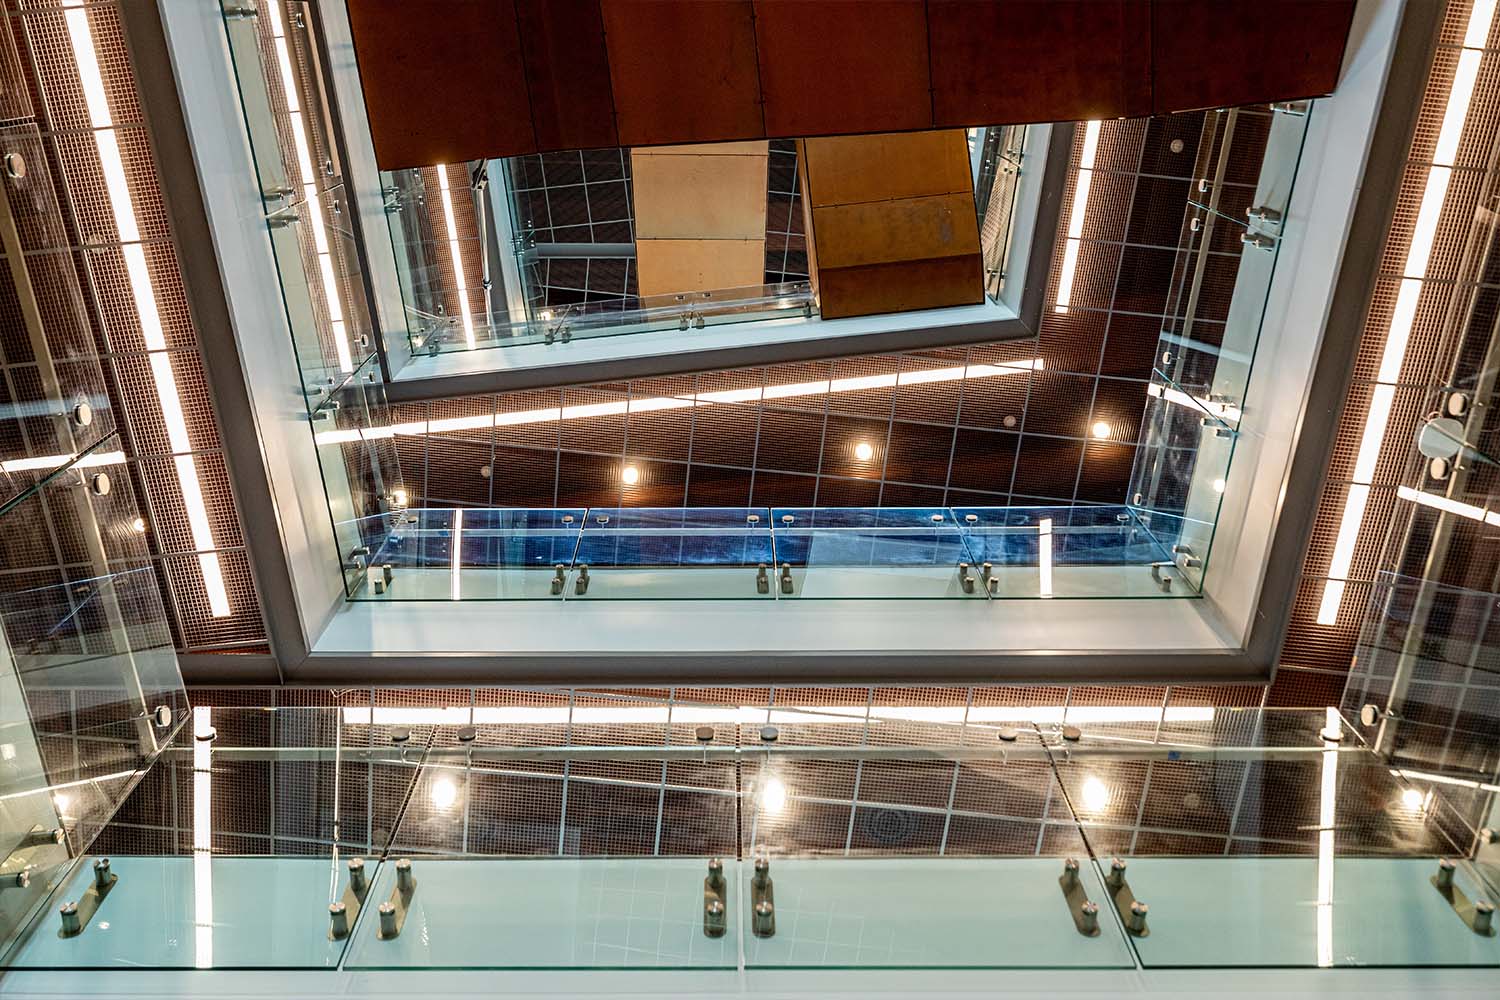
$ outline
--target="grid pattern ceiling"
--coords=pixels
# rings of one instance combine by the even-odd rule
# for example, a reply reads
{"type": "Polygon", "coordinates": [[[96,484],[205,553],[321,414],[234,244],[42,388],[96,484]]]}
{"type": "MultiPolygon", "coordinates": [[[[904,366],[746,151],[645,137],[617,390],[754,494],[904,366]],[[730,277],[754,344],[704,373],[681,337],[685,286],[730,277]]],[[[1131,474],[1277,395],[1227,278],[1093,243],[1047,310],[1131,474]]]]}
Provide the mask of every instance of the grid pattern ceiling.
{"type": "MultiPolygon", "coordinates": [[[[8,39],[0,40],[6,125],[2,131],[6,151],[23,153],[27,167],[23,202],[11,197],[22,222],[22,246],[49,345],[65,383],[76,386],[117,429],[128,462],[117,474],[130,476],[177,643],[184,649],[258,649],[264,645],[264,632],[198,349],[116,3],[89,3],[86,15],[132,203],[165,348],[151,350],[145,337],[65,17],[56,4],[6,0],[3,11],[8,39]],[[214,547],[205,550],[194,540],[179,470],[185,457],[191,457],[214,547]],[[168,359],[186,427],[189,450],[174,447],[153,366],[168,359]],[[213,617],[200,557],[207,550],[216,555],[226,586],[230,614],[213,617]]],[[[20,400],[32,398],[22,386],[29,364],[13,365],[16,339],[26,337],[9,268],[3,279],[3,317],[9,397],[20,400]]],[[[111,565],[119,570],[140,566],[134,559],[111,565]]]]}
{"type": "MultiPolygon", "coordinates": [[[[1121,502],[1127,495],[1156,344],[1169,311],[1204,113],[1104,123],[1068,312],[1045,308],[1038,338],[972,347],[880,355],[393,406],[394,421],[413,421],[881,375],[918,370],[1041,360],[1040,369],[1001,376],[764,400],[758,404],[684,408],[397,440],[408,491],[426,505],[905,505],[1121,502]],[[620,479],[626,465],[639,470],[639,483],[627,489],[620,479]],[[871,458],[859,460],[855,447],[870,444],[871,458]]],[[[1227,175],[1231,195],[1249,199],[1264,151],[1266,111],[1243,110],[1227,175]]],[[[1202,301],[1228,304],[1239,254],[1214,251],[1226,266],[1209,268],[1202,301]]],[[[1069,201],[1084,138],[1077,130],[1065,203],[1069,201]]],[[[785,196],[780,212],[797,216],[795,196],[785,196]]]]}
{"type": "MultiPolygon", "coordinates": [[[[1473,94],[1435,231],[1429,261],[1422,275],[1403,275],[1473,4],[1461,1],[1449,4],[1440,34],[1369,309],[1361,332],[1353,383],[1346,399],[1296,597],[1273,704],[1335,703],[1343,689],[1366,613],[1379,617],[1387,591],[1374,587],[1380,568],[1393,568],[1381,559],[1388,539],[1398,539],[1410,506],[1395,495],[1416,461],[1412,444],[1417,428],[1442,400],[1434,388],[1446,380],[1458,324],[1462,326],[1463,306],[1490,279],[1464,266],[1466,247],[1489,227],[1480,196],[1495,187],[1494,153],[1500,134],[1500,48],[1495,48],[1495,25],[1481,54],[1473,94]],[[1378,380],[1394,386],[1392,404],[1369,489],[1336,622],[1320,626],[1317,619],[1378,380]],[[1421,290],[1397,381],[1378,378],[1403,278],[1418,280],[1421,290]]],[[[1480,523],[1453,519],[1460,538],[1448,581],[1493,590],[1488,580],[1475,584],[1467,579],[1470,570],[1484,571],[1460,556],[1493,553],[1492,533],[1480,523]]],[[[1423,572],[1419,565],[1402,572],[1423,572]]]]}

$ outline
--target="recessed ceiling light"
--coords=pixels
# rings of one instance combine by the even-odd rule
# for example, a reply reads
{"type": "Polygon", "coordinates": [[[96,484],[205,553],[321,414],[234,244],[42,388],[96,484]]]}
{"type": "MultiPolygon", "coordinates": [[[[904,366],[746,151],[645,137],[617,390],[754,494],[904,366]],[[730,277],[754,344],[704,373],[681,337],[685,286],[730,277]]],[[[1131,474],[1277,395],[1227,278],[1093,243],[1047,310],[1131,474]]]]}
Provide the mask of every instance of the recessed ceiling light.
{"type": "Polygon", "coordinates": [[[1221,478],[1213,480],[1212,487],[1216,493],[1223,493],[1226,485],[1225,480],[1221,478]]]}
{"type": "Polygon", "coordinates": [[[136,517],[131,524],[132,530],[138,533],[144,533],[146,530],[146,525],[144,519],[141,517],[136,517]]]}
{"type": "Polygon", "coordinates": [[[873,448],[868,442],[862,441],[856,444],[854,451],[855,457],[862,462],[869,461],[873,456],[873,448]]]}
{"type": "Polygon", "coordinates": [[[1104,439],[1109,437],[1111,433],[1111,429],[1108,423],[1101,421],[1096,421],[1092,427],[1092,433],[1095,438],[1104,439]]]}
{"type": "Polygon", "coordinates": [[[623,483],[628,486],[636,485],[640,479],[640,471],[634,466],[626,466],[622,471],[621,476],[623,483]]]}

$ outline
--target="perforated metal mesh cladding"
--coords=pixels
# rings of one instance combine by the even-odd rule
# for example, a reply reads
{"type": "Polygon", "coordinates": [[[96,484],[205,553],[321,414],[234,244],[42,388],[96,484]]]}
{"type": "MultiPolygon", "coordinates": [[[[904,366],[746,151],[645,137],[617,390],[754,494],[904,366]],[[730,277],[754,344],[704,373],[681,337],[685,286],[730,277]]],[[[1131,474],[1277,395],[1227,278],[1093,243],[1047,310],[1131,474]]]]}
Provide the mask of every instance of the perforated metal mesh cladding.
{"type": "MultiPolygon", "coordinates": [[[[429,505],[683,505],[789,504],[882,505],[1122,502],[1126,497],[1154,354],[1178,270],[1178,245],[1206,116],[1197,114],[1105,123],[1101,132],[1074,286],[1066,314],[1045,309],[1039,338],[973,347],[879,355],[398,406],[391,417],[398,421],[568,406],[1041,359],[1042,371],[772,399],[753,405],[725,404],[503,427],[494,430],[398,439],[408,490],[429,505]],[[626,489],[620,471],[635,465],[640,482],[626,489]],[[873,457],[861,461],[854,450],[869,443],[873,457]],[[1099,422],[1109,433],[1093,436],[1099,422]]],[[[1264,109],[1251,110],[1230,153],[1229,196],[1249,199],[1264,151],[1264,109]]],[[[1236,274],[1232,266],[1209,269],[1204,299],[1228,299],[1236,274]]],[[[801,218],[793,194],[782,205],[773,198],[772,215],[801,218]]],[[[1079,129],[1064,204],[1069,204],[1083,140],[1079,129]]],[[[593,186],[576,180],[589,166],[569,159],[570,190],[593,186]]],[[[1047,299],[1053,303],[1063,247],[1060,239],[1047,299]]],[[[791,167],[773,150],[772,180],[791,167]]],[[[1213,254],[1233,265],[1237,250],[1213,254]]]]}
{"type": "MultiPolygon", "coordinates": [[[[8,38],[0,48],[0,75],[6,83],[0,105],[0,135],[8,151],[23,152],[27,165],[21,229],[25,263],[35,289],[49,348],[66,387],[95,403],[97,432],[118,428],[128,463],[117,473],[130,479],[145,525],[151,565],[155,565],[178,645],[187,649],[261,648],[265,638],[191,320],[115,3],[89,3],[85,13],[97,57],[166,346],[183,411],[194,463],[232,613],[213,618],[177,477],[176,462],[159,401],[63,11],[55,2],[7,0],[2,9],[8,38]]],[[[3,391],[11,401],[36,398],[38,388],[9,267],[0,280],[3,391]]],[[[21,454],[51,454],[33,427],[21,431],[21,454]]],[[[83,570],[62,550],[46,558],[58,569],[73,576],[83,570]]],[[[133,556],[119,567],[140,565],[133,556]]],[[[10,562],[5,572],[24,568],[10,562]]]]}
{"type": "MultiPolygon", "coordinates": [[[[1050,732],[1066,710],[1104,711],[1134,718],[1142,742],[1171,739],[1202,745],[1308,745],[1323,717],[1321,711],[1278,720],[1256,713],[1185,722],[1185,712],[1210,702],[1259,704],[1260,688],[1060,688],[983,686],[615,689],[196,690],[198,705],[283,702],[298,706],[251,714],[254,725],[279,731],[223,734],[236,718],[232,708],[213,713],[223,745],[334,745],[352,748],[389,745],[391,722],[411,722],[410,758],[420,763],[425,747],[456,749],[459,726],[475,724],[478,746],[693,747],[695,726],[685,720],[730,711],[744,722],[716,722],[712,744],[747,749],[734,760],[570,758],[542,762],[450,757],[371,778],[354,762],[341,777],[340,842],[351,849],[380,850],[382,831],[390,829],[393,854],[670,855],[879,852],[924,855],[1025,855],[1120,851],[1135,854],[1311,854],[1317,849],[1318,761],[1026,759],[965,761],[764,756],[759,727],[774,724],[782,745],[871,748],[910,746],[995,746],[1002,719],[1022,730],[1021,746],[1037,747],[1029,712],[1050,732]],[[501,721],[507,708],[533,713],[526,723],[501,721]],[[773,781],[785,793],[783,805],[765,791],[773,781]]],[[[214,850],[293,853],[331,845],[332,765],[262,761],[214,766],[214,850]]],[[[1340,769],[1343,850],[1366,854],[1452,849],[1435,823],[1392,810],[1355,761],[1340,769]]],[[[158,772],[125,805],[112,832],[115,853],[160,849],[190,836],[187,787],[158,772]]],[[[1084,721],[1086,734],[1108,736],[1107,723],[1084,721]]]]}
{"type": "MultiPolygon", "coordinates": [[[[1321,626],[1316,620],[1399,290],[1472,6],[1460,0],[1447,8],[1380,265],[1375,291],[1362,329],[1352,385],[1342,414],[1296,596],[1278,680],[1271,694],[1272,704],[1307,704],[1335,700],[1342,691],[1358,640],[1360,623],[1367,613],[1379,615],[1384,594],[1373,588],[1387,539],[1401,535],[1410,513],[1394,493],[1414,464],[1412,443],[1418,425],[1439,403],[1433,389],[1447,377],[1472,298],[1480,304],[1479,325],[1485,324],[1484,291],[1495,279],[1464,265],[1466,246],[1492,241],[1490,202],[1481,203],[1482,192],[1495,190],[1493,154],[1500,131],[1500,52],[1493,27],[1482,55],[1470,105],[1435,234],[1412,329],[1354,551],[1346,592],[1335,625],[1321,626]]],[[[1493,559],[1493,545],[1482,525],[1459,526],[1463,546],[1477,558],[1493,559]]],[[[1460,578],[1452,581],[1486,590],[1495,588],[1460,578]]],[[[1456,562],[1449,572],[1466,574],[1456,562]]]]}

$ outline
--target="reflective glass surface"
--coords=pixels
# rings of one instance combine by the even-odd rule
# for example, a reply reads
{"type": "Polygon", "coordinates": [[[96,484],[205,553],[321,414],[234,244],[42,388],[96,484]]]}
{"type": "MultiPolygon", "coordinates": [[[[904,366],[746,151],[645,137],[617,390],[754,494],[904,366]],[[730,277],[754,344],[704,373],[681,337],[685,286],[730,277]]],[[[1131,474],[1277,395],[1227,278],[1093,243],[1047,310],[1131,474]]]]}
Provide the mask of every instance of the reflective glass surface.
{"type": "Polygon", "coordinates": [[[1092,968],[1500,965],[1500,940],[1467,927],[1461,903],[1494,894],[1454,838],[1461,830],[1323,711],[1199,709],[1171,712],[1098,704],[1069,717],[1042,706],[973,705],[951,716],[917,705],[829,705],[827,691],[790,689],[783,709],[683,703],[572,692],[501,692],[481,704],[196,710],[192,726],[154,767],[51,901],[87,895],[97,857],[111,851],[112,887],[78,935],[60,934],[56,905],[41,914],[11,960],[16,967],[455,969],[1092,968]],[[329,904],[351,901],[350,858],[363,858],[368,881],[346,934],[329,904]],[[1440,856],[1454,860],[1451,890],[1434,883],[1440,856]]]}
{"type": "Polygon", "coordinates": [[[562,600],[671,599],[1012,599],[1197,596],[1195,583],[1171,551],[1182,534],[1178,519],[1121,506],[984,508],[726,508],[418,509],[341,524],[341,538],[372,551],[358,554],[355,569],[365,576],[354,597],[375,600],[553,599],[562,600]]]}

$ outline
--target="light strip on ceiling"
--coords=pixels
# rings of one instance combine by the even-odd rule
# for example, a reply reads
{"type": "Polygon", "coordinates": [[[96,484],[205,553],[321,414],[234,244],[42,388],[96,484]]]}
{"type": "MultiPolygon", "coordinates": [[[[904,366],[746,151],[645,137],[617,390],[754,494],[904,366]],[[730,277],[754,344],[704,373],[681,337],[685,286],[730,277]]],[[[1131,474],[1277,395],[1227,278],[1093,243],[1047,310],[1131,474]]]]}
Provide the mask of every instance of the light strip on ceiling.
{"type": "Polygon", "coordinates": [[[350,428],[319,432],[315,438],[320,445],[403,436],[413,436],[521,425],[711,405],[753,403],[766,400],[856,391],[885,386],[899,386],[1007,376],[1044,369],[1042,358],[1013,362],[927,370],[855,379],[837,379],[667,397],[655,397],[448,418],[366,428],[350,428]],[[881,380],[878,386],[870,383],[877,378],[881,380]]]}
{"type": "Polygon", "coordinates": [[[212,788],[211,751],[213,730],[210,707],[194,707],[192,732],[194,739],[192,751],[193,769],[193,839],[192,843],[194,908],[194,965],[200,969],[213,967],[212,811],[212,788]]]}
{"type": "Polygon", "coordinates": [[[476,345],[475,332],[468,299],[467,287],[448,175],[448,165],[438,164],[435,168],[439,177],[442,206],[447,230],[449,251],[455,278],[456,291],[467,348],[474,349],[476,345]]]}
{"type": "Polygon", "coordinates": [[[452,600],[460,600],[462,596],[461,583],[461,570],[462,564],[461,555],[463,511],[460,507],[453,510],[450,541],[451,553],[450,561],[451,565],[450,574],[450,596],[452,600]]]}
{"type": "Polygon", "coordinates": [[[1069,307],[1081,244],[1081,233],[1089,196],[1101,125],[1101,121],[1088,121],[1086,127],[1083,148],[1076,176],[1074,195],[1069,213],[1063,262],[1058,284],[1054,309],[1058,313],[1066,313],[1069,307]]]}
{"type": "MultiPolygon", "coordinates": [[[[1333,963],[1333,930],[1335,835],[1339,741],[1326,739],[1321,757],[1320,811],[1319,815],[1317,869],[1318,889],[1316,912],[1317,959],[1319,967],[1331,967],[1333,963]]],[[[1330,707],[1326,709],[1325,732],[1330,735],[1342,733],[1342,721],[1336,708],[1330,707]]]]}
{"type": "Polygon", "coordinates": [[[1321,625],[1336,624],[1378,459],[1387,431],[1395,390],[1406,356],[1422,286],[1482,58],[1481,48],[1487,43],[1497,0],[1475,0],[1467,25],[1464,42],[1447,98],[1441,127],[1416,219],[1367,414],[1350,486],[1341,517],[1316,620],[1321,625]]]}
{"type": "Polygon", "coordinates": [[[1398,776],[1407,779],[1454,786],[1483,791],[1500,792],[1500,785],[1487,783],[1440,774],[1408,769],[1393,769],[1389,772],[1394,776],[1398,776]]]}
{"type": "Polygon", "coordinates": [[[1401,485],[1397,490],[1397,497],[1437,510],[1474,520],[1500,526],[1500,515],[1485,508],[1460,502],[1449,497],[1429,493],[1401,485]]]}
{"type": "MultiPolygon", "coordinates": [[[[68,463],[72,459],[72,455],[48,455],[9,460],[0,462],[0,471],[8,473],[57,469],[68,463]]],[[[126,456],[122,451],[91,453],[78,460],[72,467],[77,469],[116,465],[126,463],[126,456]]]]}
{"type": "Polygon", "coordinates": [[[88,19],[82,0],[64,0],[65,20],[90,118],[107,192],[116,224],[123,258],[160,408],[174,459],[175,470],[212,616],[227,617],[231,610],[203,494],[171,362],[122,159],[88,19]]]}
{"type": "MultiPolygon", "coordinates": [[[[704,724],[761,725],[767,722],[789,724],[864,724],[866,705],[777,708],[678,704],[671,705],[569,706],[440,707],[418,708],[394,707],[343,707],[342,716],[345,725],[563,725],[572,724],[629,725],[704,724]]],[[[1165,710],[1159,705],[1049,706],[911,706],[872,705],[867,709],[872,725],[885,721],[942,724],[1033,723],[1039,725],[1108,723],[1213,722],[1216,710],[1209,706],[1169,706],[1165,710]]]]}
{"type": "Polygon", "coordinates": [[[317,171],[313,163],[307,129],[300,103],[300,94],[292,63],[279,0],[270,0],[264,4],[269,13],[274,49],[281,77],[305,204],[304,216],[310,225],[330,321],[331,333],[340,370],[349,373],[354,369],[334,264],[322,213],[317,171]]]}
{"type": "Polygon", "coordinates": [[[1049,598],[1053,596],[1053,581],[1052,577],[1053,565],[1052,536],[1053,520],[1049,518],[1044,518],[1039,521],[1039,545],[1040,597],[1049,598]]]}

